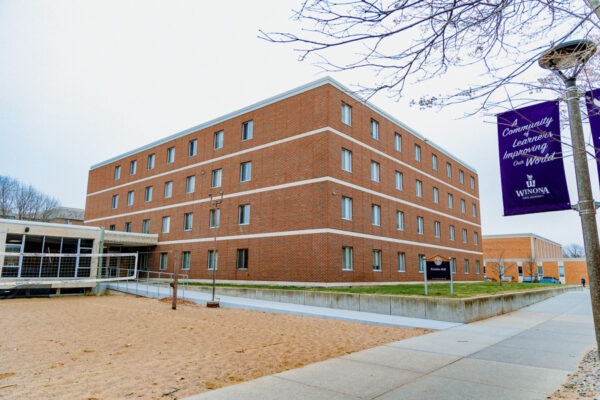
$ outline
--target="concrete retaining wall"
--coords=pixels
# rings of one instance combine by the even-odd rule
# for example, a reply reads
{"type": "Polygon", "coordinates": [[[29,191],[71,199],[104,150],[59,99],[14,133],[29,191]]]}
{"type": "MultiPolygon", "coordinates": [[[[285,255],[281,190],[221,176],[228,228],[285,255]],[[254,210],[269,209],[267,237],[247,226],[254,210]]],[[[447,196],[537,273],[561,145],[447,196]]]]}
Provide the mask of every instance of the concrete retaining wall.
{"type": "MultiPolygon", "coordinates": [[[[217,295],[240,297],[313,306],[359,311],[463,323],[471,322],[514,311],[519,309],[571,290],[580,290],[580,287],[568,287],[552,288],[487,296],[460,299],[412,296],[344,293],[334,292],[294,290],[217,287],[216,291],[217,295]]],[[[205,292],[211,292],[211,287],[190,286],[189,289],[205,292]]]]}

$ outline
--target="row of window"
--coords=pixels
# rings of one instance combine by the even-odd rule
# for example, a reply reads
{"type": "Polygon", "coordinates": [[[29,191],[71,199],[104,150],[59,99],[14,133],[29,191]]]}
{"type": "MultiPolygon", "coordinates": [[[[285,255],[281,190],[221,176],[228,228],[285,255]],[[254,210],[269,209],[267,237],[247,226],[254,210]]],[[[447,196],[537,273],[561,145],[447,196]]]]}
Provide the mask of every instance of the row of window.
{"type": "MultiPolygon", "coordinates": [[[[342,196],[342,219],[352,221],[352,198],[342,196]]],[[[381,226],[381,206],[376,204],[371,204],[371,221],[373,226],[381,226]]],[[[396,211],[396,218],[397,230],[404,231],[405,229],[405,213],[402,211],[396,211]]],[[[417,234],[424,234],[424,218],[421,216],[417,216],[417,234]]],[[[434,221],[434,233],[436,238],[440,238],[441,234],[441,223],[438,221],[434,221]]],[[[455,228],[453,225],[449,225],[449,239],[453,241],[455,240],[455,228]]],[[[463,243],[467,243],[467,229],[462,230],[463,243]]],[[[473,237],[474,245],[478,245],[478,232],[473,232],[473,237]]]]}
{"type": "MultiPolygon", "coordinates": [[[[251,161],[240,163],[240,182],[247,182],[251,180],[251,171],[252,165],[251,161]]],[[[211,187],[216,188],[221,187],[222,181],[222,169],[214,169],[211,174],[211,187]]],[[[195,176],[191,175],[186,178],[186,194],[190,194],[195,192],[195,176]]],[[[164,183],[164,198],[167,199],[172,197],[173,189],[173,181],[169,181],[164,183]]],[[[146,186],[144,196],[144,201],[148,202],[152,201],[153,193],[153,186],[146,186]]],[[[127,206],[132,206],[134,203],[135,191],[132,190],[127,192],[127,206]]],[[[118,209],[119,195],[117,194],[112,196],[112,200],[111,205],[112,209],[118,209]]]]}
{"type": "MultiPolygon", "coordinates": [[[[346,149],[342,148],[342,170],[352,173],[352,152],[346,149]]],[[[371,161],[371,181],[379,183],[380,181],[380,164],[375,161],[371,161]]],[[[395,171],[395,188],[398,190],[403,190],[404,184],[403,173],[399,171],[395,171]]],[[[415,182],[416,197],[423,198],[423,182],[417,178],[415,182]]],[[[437,204],[439,203],[439,189],[433,186],[432,190],[433,198],[433,202],[437,204]]],[[[448,193],[448,208],[453,209],[453,194],[448,193]]],[[[462,198],[460,202],[461,206],[461,211],[464,215],[466,212],[466,202],[462,198]]],[[[477,217],[477,211],[476,204],[472,202],[472,213],[473,217],[477,217]]]]}
{"type": "MultiPolygon", "coordinates": [[[[241,141],[245,141],[253,138],[253,121],[252,120],[242,123],[241,141]]],[[[222,148],[224,143],[224,131],[221,130],[214,133],[213,138],[213,149],[217,150],[222,148]]],[[[197,139],[193,139],[188,142],[188,157],[193,157],[197,155],[198,146],[197,139]]],[[[175,146],[167,148],[166,153],[166,164],[172,164],[175,160],[175,146]]],[[[156,154],[154,153],[147,156],[147,170],[152,170],[155,168],[156,160],[156,154]]],[[[136,174],[137,170],[137,160],[133,160],[130,162],[129,175],[131,176],[136,174]]],[[[120,179],[121,175],[121,166],[119,165],[115,167],[114,178],[116,180],[120,179]]]]}
{"type": "MultiPolygon", "coordinates": [[[[353,271],[353,262],[354,254],[353,247],[345,246],[342,249],[342,271],[353,271]]],[[[382,271],[382,251],[379,249],[372,249],[372,270],[378,272],[382,271]]],[[[397,252],[397,272],[406,272],[406,256],[404,252],[397,252]]],[[[425,255],[419,253],[418,258],[418,272],[423,273],[425,269],[425,255]]],[[[464,273],[469,274],[470,272],[468,259],[464,259],[464,273]]],[[[453,273],[456,273],[456,258],[451,258],[451,268],[453,273]]],[[[480,261],[476,259],[476,274],[480,274],[480,261]]]]}
{"type": "MultiPolygon", "coordinates": [[[[248,249],[237,249],[236,262],[236,268],[240,270],[248,270],[248,249]]],[[[207,264],[208,270],[218,270],[218,250],[208,250],[207,264]]],[[[181,254],[181,270],[190,270],[191,264],[191,252],[187,251],[183,251],[181,254]]],[[[168,253],[160,253],[159,266],[160,270],[166,270],[168,266],[168,253]]]]}
{"type": "MultiPolygon", "coordinates": [[[[343,123],[352,127],[352,107],[342,101],[342,109],[341,114],[343,123]]],[[[371,119],[370,124],[370,136],[375,140],[379,141],[379,122],[374,119],[371,119]]],[[[396,132],[394,134],[394,147],[397,152],[402,152],[402,135],[396,132]]],[[[415,161],[421,162],[421,146],[415,143],[414,148],[415,161]]],[[[432,159],[431,164],[432,170],[437,171],[438,169],[438,158],[436,154],[432,154],[432,159]]],[[[448,162],[446,164],[446,175],[448,178],[452,178],[452,164],[448,162]]],[[[459,170],[459,178],[460,184],[465,185],[464,178],[465,178],[463,170],[459,170]]],[[[475,190],[475,179],[472,175],[470,178],[470,183],[471,189],[475,190]]]]}

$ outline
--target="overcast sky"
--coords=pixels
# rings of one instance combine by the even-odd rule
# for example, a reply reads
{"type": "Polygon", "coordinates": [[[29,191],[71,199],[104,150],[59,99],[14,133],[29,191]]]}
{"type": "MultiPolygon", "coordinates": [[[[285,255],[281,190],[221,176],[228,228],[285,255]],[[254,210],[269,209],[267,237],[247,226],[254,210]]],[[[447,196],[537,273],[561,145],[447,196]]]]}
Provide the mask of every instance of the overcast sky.
{"type": "MultiPolygon", "coordinates": [[[[291,47],[271,44],[257,38],[259,28],[268,31],[291,29],[291,9],[298,6],[299,0],[215,2],[183,1],[0,1],[0,174],[14,177],[58,198],[64,206],[84,207],[89,167],[93,164],[324,76],[319,69],[307,62],[300,63],[291,47]]],[[[578,215],[574,210],[510,217],[502,217],[502,209],[496,129],[491,115],[459,118],[475,106],[467,104],[444,109],[422,111],[408,106],[409,100],[436,89],[435,85],[464,85],[472,72],[465,72],[439,82],[410,86],[403,100],[397,102],[378,94],[371,101],[478,170],[483,234],[532,232],[564,244],[582,241],[578,215]]],[[[370,81],[373,77],[364,71],[331,75],[348,87],[370,81]]],[[[577,200],[572,157],[565,160],[572,204],[577,200]]],[[[598,180],[595,166],[591,164],[592,186],[598,199],[598,180]]]]}

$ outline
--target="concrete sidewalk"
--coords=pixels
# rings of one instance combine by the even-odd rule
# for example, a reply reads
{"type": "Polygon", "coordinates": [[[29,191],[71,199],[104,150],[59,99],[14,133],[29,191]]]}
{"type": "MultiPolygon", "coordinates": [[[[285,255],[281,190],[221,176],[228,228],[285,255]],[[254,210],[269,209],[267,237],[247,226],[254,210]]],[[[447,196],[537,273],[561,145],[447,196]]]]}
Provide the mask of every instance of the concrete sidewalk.
{"type": "Polygon", "coordinates": [[[569,292],[516,312],[389,344],[236,385],[192,396],[187,400],[220,399],[410,399],[418,400],[450,399],[544,399],[565,381],[568,373],[575,369],[585,351],[591,348],[595,342],[589,294],[588,290],[581,292],[569,292]]]}

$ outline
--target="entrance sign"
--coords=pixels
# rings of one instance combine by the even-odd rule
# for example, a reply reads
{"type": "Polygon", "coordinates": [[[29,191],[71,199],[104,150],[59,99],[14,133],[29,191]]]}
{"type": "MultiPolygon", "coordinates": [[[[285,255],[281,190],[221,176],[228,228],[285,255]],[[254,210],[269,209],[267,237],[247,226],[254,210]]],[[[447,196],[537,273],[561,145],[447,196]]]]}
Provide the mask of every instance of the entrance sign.
{"type": "Polygon", "coordinates": [[[453,281],[451,265],[451,260],[440,256],[436,255],[425,259],[424,281],[425,285],[425,295],[429,294],[428,293],[428,280],[450,280],[450,290],[453,295],[453,281]]]}
{"type": "Polygon", "coordinates": [[[558,101],[550,101],[502,113],[497,115],[500,158],[500,168],[504,209],[504,216],[570,209],[571,207],[565,176],[560,136],[559,105],[558,101]]]}
{"type": "Polygon", "coordinates": [[[600,179],[600,110],[600,89],[596,89],[586,92],[585,97],[587,108],[588,115],[593,141],[593,145],[595,149],[595,153],[599,175],[599,181],[600,179]]]}

